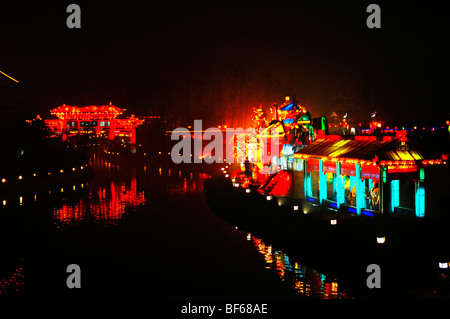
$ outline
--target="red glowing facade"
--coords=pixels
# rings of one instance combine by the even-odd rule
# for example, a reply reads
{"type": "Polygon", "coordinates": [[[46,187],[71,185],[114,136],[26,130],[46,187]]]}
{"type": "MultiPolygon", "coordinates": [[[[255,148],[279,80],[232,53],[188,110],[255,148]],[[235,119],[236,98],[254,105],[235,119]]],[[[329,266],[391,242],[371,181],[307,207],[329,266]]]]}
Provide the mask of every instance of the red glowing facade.
{"type": "Polygon", "coordinates": [[[136,118],[133,116],[123,119],[116,118],[122,114],[125,109],[121,109],[111,104],[108,105],[79,107],[75,106],[63,105],[51,110],[51,114],[56,116],[58,119],[46,119],[45,123],[53,136],[61,136],[64,141],[69,136],[81,134],[90,134],[95,133],[96,135],[107,134],[112,141],[116,136],[125,136],[129,137],[132,144],[136,143],[136,127],[142,124],[144,120],[136,118]]]}

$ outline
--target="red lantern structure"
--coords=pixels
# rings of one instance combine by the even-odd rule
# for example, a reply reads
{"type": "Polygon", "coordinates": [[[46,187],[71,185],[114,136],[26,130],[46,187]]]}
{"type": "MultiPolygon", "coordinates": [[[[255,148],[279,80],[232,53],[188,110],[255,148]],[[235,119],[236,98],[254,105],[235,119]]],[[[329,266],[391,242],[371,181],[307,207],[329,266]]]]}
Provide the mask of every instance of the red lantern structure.
{"type": "Polygon", "coordinates": [[[110,101],[109,105],[94,106],[94,105],[82,107],[63,105],[51,110],[51,114],[56,116],[58,119],[49,119],[43,120],[53,136],[61,136],[64,141],[68,136],[82,134],[90,134],[94,133],[98,135],[107,133],[111,141],[117,136],[129,136],[131,145],[136,143],[136,127],[142,124],[144,120],[137,118],[133,115],[124,119],[118,119],[117,116],[121,115],[125,109],[121,109],[115,106],[110,101]]]}

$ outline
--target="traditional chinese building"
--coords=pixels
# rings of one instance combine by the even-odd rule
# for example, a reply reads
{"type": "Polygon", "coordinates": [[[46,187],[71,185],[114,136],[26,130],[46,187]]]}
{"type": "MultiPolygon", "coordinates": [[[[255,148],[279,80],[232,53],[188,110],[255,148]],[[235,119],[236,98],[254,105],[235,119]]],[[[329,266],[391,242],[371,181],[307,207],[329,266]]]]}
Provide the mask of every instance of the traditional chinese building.
{"type": "Polygon", "coordinates": [[[321,205],[336,210],[346,211],[359,215],[373,216],[377,214],[392,214],[413,215],[424,218],[426,209],[425,200],[425,167],[429,165],[446,164],[445,160],[428,158],[424,153],[411,147],[403,133],[396,137],[390,136],[355,136],[345,138],[341,136],[320,136],[311,144],[298,150],[295,154],[288,156],[282,156],[282,169],[301,172],[303,183],[303,195],[306,201],[314,205],[321,205]]]}
{"type": "MultiPolygon", "coordinates": [[[[240,169],[231,175],[234,185],[246,187],[253,186],[270,201],[272,196],[283,197],[277,202],[303,200],[314,206],[323,206],[333,210],[368,216],[396,214],[424,217],[427,209],[430,213],[439,205],[434,201],[425,195],[425,179],[426,167],[445,164],[449,154],[426,154],[411,144],[406,135],[407,131],[388,128],[381,130],[382,124],[373,120],[368,131],[360,133],[376,135],[355,135],[356,131],[352,134],[342,135],[329,135],[326,117],[312,119],[307,109],[288,97],[282,106],[273,105],[274,120],[266,127],[262,128],[256,120],[257,133],[248,134],[248,140],[235,138],[235,154],[240,162],[247,158],[247,168],[243,162],[240,169]],[[271,150],[279,148],[280,152],[274,153],[267,152],[271,161],[267,164],[262,163],[261,148],[258,142],[262,137],[269,138],[278,137],[275,148],[271,144],[271,150]],[[251,172],[250,161],[255,163],[251,172]],[[380,135],[383,133],[396,135],[380,135]]],[[[260,115],[253,118],[259,121],[260,115]]],[[[427,174],[436,171],[429,169],[427,174]]],[[[431,183],[431,189],[437,185],[431,183]]],[[[375,111],[371,117],[376,117],[375,111]]]]}
{"type": "Polygon", "coordinates": [[[136,118],[133,116],[122,119],[116,118],[126,110],[121,109],[111,104],[108,105],[79,107],[75,106],[63,105],[51,110],[51,114],[56,116],[58,119],[44,119],[45,123],[49,129],[51,134],[55,136],[61,136],[64,141],[69,136],[81,134],[107,134],[112,141],[116,136],[127,136],[132,144],[136,143],[136,127],[142,124],[144,120],[136,118]]]}

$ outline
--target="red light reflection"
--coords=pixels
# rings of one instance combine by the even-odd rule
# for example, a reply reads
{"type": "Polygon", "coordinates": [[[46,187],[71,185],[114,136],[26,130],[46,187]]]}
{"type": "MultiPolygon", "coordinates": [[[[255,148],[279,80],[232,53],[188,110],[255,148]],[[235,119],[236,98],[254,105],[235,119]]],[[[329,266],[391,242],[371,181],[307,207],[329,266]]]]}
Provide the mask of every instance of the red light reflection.
{"type": "MultiPolygon", "coordinates": [[[[167,189],[169,194],[174,195],[182,195],[197,192],[203,192],[203,187],[204,181],[211,177],[209,174],[203,173],[199,173],[198,178],[192,179],[192,173],[190,173],[190,178],[185,177],[181,177],[182,182],[183,183],[170,183],[167,189]]],[[[177,175],[181,176],[181,174],[177,175]]]]}
{"type": "Polygon", "coordinates": [[[16,294],[21,291],[21,289],[24,284],[24,276],[23,272],[22,259],[21,259],[18,266],[10,276],[6,278],[2,278],[0,281],[0,296],[7,295],[16,294]]]}
{"type": "Polygon", "coordinates": [[[63,226],[71,226],[79,224],[83,221],[87,220],[109,224],[116,224],[124,216],[127,207],[136,207],[145,203],[144,191],[138,192],[136,177],[133,177],[129,186],[124,182],[118,184],[112,180],[109,187],[101,187],[96,189],[92,188],[89,195],[88,199],[83,198],[77,203],[64,203],[62,207],[54,210],[54,218],[63,226]]]}

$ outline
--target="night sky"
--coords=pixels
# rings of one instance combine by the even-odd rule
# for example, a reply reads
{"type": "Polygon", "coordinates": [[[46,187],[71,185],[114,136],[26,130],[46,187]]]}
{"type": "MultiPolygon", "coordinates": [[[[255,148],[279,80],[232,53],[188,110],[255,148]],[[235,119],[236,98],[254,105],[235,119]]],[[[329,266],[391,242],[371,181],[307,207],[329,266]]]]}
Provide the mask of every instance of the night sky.
{"type": "Polygon", "coordinates": [[[371,112],[376,110],[380,119],[388,121],[450,119],[447,93],[448,42],[447,11],[443,7],[427,2],[420,4],[374,2],[381,6],[381,29],[369,29],[366,25],[368,1],[303,4],[279,1],[238,2],[233,1],[119,2],[78,2],[81,9],[81,29],[68,29],[66,7],[72,2],[0,5],[0,69],[20,81],[20,85],[0,76],[0,108],[21,110],[25,116],[48,116],[50,109],[62,104],[85,105],[113,103],[137,115],[160,114],[177,125],[186,125],[194,119],[203,119],[208,124],[245,125],[252,106],[263,105],[266,109],[274,102],[282,103],[286,95],[295,95],[301,104],[309,108],[313,117],[328,116],[335,110],[341,116],[345,111],[356,120],[369,122],[371,112]]]}

